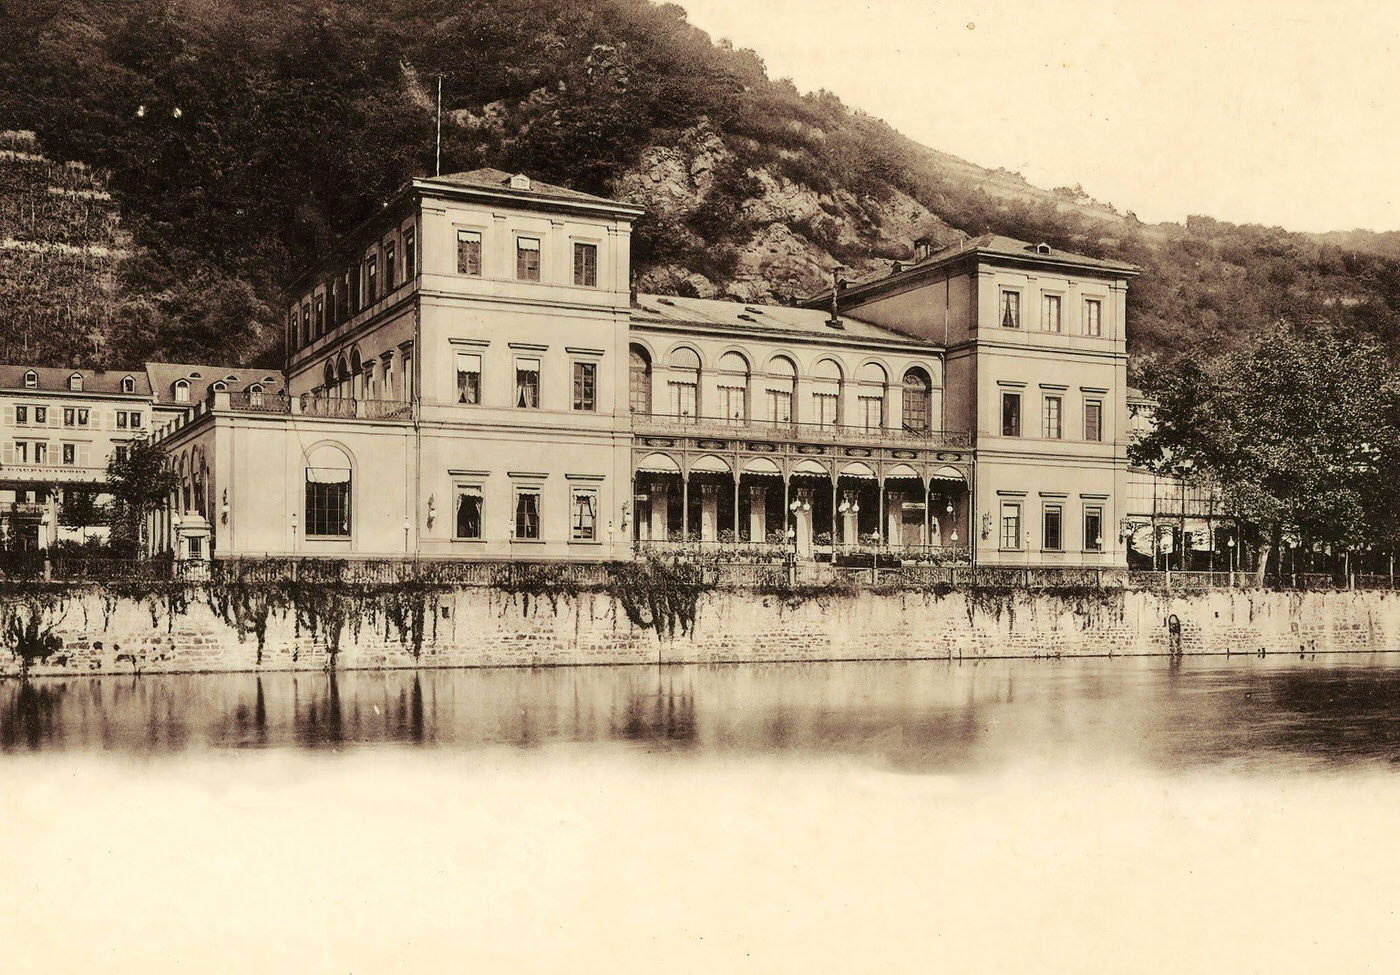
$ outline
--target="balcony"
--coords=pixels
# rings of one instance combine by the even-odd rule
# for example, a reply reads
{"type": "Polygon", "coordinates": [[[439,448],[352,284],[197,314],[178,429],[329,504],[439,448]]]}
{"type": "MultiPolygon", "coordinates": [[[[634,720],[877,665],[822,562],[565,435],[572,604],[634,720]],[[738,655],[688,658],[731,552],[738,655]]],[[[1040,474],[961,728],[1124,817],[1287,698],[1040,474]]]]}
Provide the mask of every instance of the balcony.
{"type": "Polygon", "coordinates": [[[34,464],[30,463],[0,465],[0,483],[98,483],[105,482],[107,475],[106,467],[66,465],[55,463],[34,464]]]}
{"type": "Polygon", "coordinates": [[[871,429],[848,425],[682,416],[632,413],[633,432],[642,435],[743,439],[830,444],[851,444],[876,447],[941,448],[966,449],[971,445],[969,433],[937,430],[914,430],[887,428],[871,429]]]}
{"type": "Polygon", "coordinates": [[[300,415],[336,419],[367,419],[371,420],[410,419],[412,412],[412,404],[399,400],[379,400],[344,398],[315,398],[305,395],[296,401],[282,393],[220,392],[211,395],[212,409],[248,413],[256,413],[280,415],[300,415]]]}

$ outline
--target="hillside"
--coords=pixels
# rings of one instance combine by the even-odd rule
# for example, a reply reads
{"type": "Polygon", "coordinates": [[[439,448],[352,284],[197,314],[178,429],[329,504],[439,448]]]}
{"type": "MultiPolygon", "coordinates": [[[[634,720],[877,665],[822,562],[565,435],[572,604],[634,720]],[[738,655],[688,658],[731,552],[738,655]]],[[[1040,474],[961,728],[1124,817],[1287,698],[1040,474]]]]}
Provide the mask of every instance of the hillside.
{"type": "MultiPolygon", "coordinates": [[[[780,302],[819,289],[833,263],[867,272],[907,255],[921,233],[944,240],[991,231],[1141,264],[1145,272],[1132,287],[1130,344],[1138,361],[1191,348],[1229,348],[1285,319],[1333,321],[1340,331],[1376,335],[1395,348],[1400,304],[1400,261],[1382,245],[1363,248],[1280,230],[1193,218],[1185,224],[1145,225],[1070,188],[1045,189],[914,143],[826,92],[801,94],[787,81],[770,79],[758,54],[713,41],[686,21],[680,6],[636,0],[389,0],[358,4],[308,0],[38,0],[0,13],[0,128],[34,130],[42,154],[105,171],[118,210],[103,210],[130,238],[130,258],[111,266],[105,307],[78,318],[64,340],[29,346],[41,361],[156,358],[274,358],[281,289],[326,242],[367,215],[404,179],[432,171],[437,77],[444,79],[443,172],[490,165],[642,203],[649,211],[633,239],[642,288],[780,302]]],[[[26,310],[4,318],[4,341],[22,344],[26,310]]],[[[62,240],[62,217],[48,239],[62,240]]]]}

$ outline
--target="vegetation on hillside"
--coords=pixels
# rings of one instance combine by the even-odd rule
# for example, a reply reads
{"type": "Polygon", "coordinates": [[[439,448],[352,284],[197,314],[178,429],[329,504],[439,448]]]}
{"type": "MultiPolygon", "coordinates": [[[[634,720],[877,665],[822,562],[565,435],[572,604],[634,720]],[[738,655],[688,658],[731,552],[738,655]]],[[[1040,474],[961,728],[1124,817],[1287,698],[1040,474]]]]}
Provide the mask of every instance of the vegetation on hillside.
{"type": "Polygon", "coordinates": [[[404,179],[433,170],[436,78],[444,83],[443,172],[490,165],[605,194],[621,189],[651,209],[634,236],[638,268],[693,267],[723,294],[746,268],[764,270],[777,222],[795,265],[761,296],[780,299],[838,261],[864,267],[908,253],[908,222],[888,219],[893,203],[972,235],[991,230],[1095,255],[1127,258],[1145,269],[1130,291],[1132,343],[1140,361],[1195,348],[1226,352],[1272,331],[1277,322],[1327,320],[1339,333],[1369,335],[1394,348],[1400,301],[1400,261],[1275,229],[1192,218],[1186,225],[1145,226],[1070,189],[1045,191],[917,145],[826,92],[801,94],[788,81],[769,79],[759,55],[712,40],[688,23],[680,6],[637,0],[380,0],[363,3],[292,0],[34,0],[0,9],[0,128],[33,129],[49,155],[104,168],[136,249],[122,265],[103,342],[50,342],[37,355],[62,361],[275,356],[283,288],[327,242],[365,217],[404,179]],[[649,150],[694,138],[701,131],[717,138],[713,171],[683,174],[695,206],[667,207],[633,176],[649,150]],[[798,194],[803,211],[779,216],[759,198],[798,194]]]}

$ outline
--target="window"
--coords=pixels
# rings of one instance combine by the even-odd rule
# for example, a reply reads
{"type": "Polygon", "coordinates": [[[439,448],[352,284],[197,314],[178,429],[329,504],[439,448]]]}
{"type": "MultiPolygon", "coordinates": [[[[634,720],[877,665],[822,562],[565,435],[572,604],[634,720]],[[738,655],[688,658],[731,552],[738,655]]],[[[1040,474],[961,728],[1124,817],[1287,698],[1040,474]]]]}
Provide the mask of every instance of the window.
{"type": "Polygon", "coordinates": [[[348,271],[343,275],[339,291],[340,307],[339,319],[342,323],[349,318],[351,309],[352,279],[352,273],[348,271]]]}
{"type": "Polygon", "coordinates": [[[135,390],[135,382],[134,378],[130,376],[125,376],[121,382],[121,391],[124,393],[133,393],[135,390]]]}
{"type": "Polygon", "coordinates": [[[63,408],[63,425],[69,427],[74,426],[76,421],[76,412],[74,408],[63,408]]]}
{"type": "Polygon", "coordinates": [[[813,392],[813,420],[820,428],[834,428],[837,423],[839,394],[830,392],[813,392]]]}
{"type": "Polygon", "coordinates": [[[216,381],[211,386],[211,390],[214,392],[225,392],[227,389],[226,383],[222,381],[216,381]]]}
{"type": "Polygon", "coordinates": [[[482,236],[480,232],[458,229],[457,234],[457,269],[459,274],[479,277],[482,273],[482,236]]]}
{"type": "Polygon", "coordinates": [[[859,413],[863,431],[878,431],[884,427],[884,402],[883,397],[869,396],[858,396],[859,413]]]}
{"type": "Polygon", "coordinates": [[[701,364],[698,353],[688,348],[681,348],[672,353],[670,360],[672,378],[669,384],[672,396],[672,414],[679,418],[693,418],[699,416],[698,397],[699,380],[701,364]]]}
{"type": "Polygon", "coordinates": [[[515,363],[516,379],[515,406],[522,408],[538,408],[540,404],[540,360],[536,358],[523,358],[517,358],[515,363]]]}
{"type": "Polygon", "coordinates": [[[70,376],[68,380],[68,389],[71,391],[82,391],[83,387],[83,377],[75,373],[70,376]]]}
{"type": "Polygon", "coordinates": [[[577,411],[596,411],[596,363],[590,362],[575,362],[573,366],[573,409],[577,411]]]}
{"type": "Polygon", "coordinates": [[[1041,327],[1043,331],[1058,333],[1062,330],[1061,321],[1062,298],[1058,295],[1042,295],[1041,327]]]}
{"type": "Polygon", "coordinates": [[[311,306],[308,302],[302,305],[302,328],[301,333],[309,338],[312,334],[311,306]]]}
{"type": "Polygon", "coordinates": [[[540,242],[539,238],[517,237],[517,266],[516,273],[519,280],[537,281],[541,280],[540,242]]]}
{"type": "Polygon", "coordinates": [[[372,255],[364,260],[365,274],[365,302],[366,306],[372,305],[377,299],[377,279],[378,265],[377,256],[372,255]]]}
{"type": "Polygon", "coordinates": [[[124,462],[130,457],[130,446],[126,444],[119,444],[114,447],[114,455],[117,460],[124,462]]]}
{"type": "Polygon", "coordinates": [[[38,380],[37,373],[31,370],[24,373],[23,382],[25,388],[37,388],[38,384],[38,380]]]}
{"type": "Polygon", "coordinates": [[[23,441],[16,441],[14,445],[14,453],[17,463],[22,464],[27,464],[29,455],[28,450],[28,443],[23,441]]]}
{"type": "Polygon", "coordinates": [[[792,420],[792,391],[777,389],[767,389],[768,409],[768,420],[775,424],[790,424],[792,420]]]}
{"type": "Polygon", "coordinates": [[[574,284],[580,286],[593,287],[597,286],[597,248],[596,244],[575,242],[573,246],[573,258],[574,284]]]}
{"type": "Polygon", "coordinates": [[[306,508],[305,515],[306,533],[308,537],[324,536],[339,537],[350,536],[351,498],[351,471],[347,469],[307,467],[306,472],[306,508]]]}
{"type": "Polygon", "coordinates": [[[1062,439],[1062,410],[1063,398],[1058,395],[1048,395],[1044,397],[1042,433],[1044,438],[1051,439],[1062,439]]]}
{"type": "Polygon", "coordinates": [[[315,334],[320,335],[325,333],[325,308],[323,296],[318,295],[315,300],[315,334]]]}
{"type": "Polygon", "coordinates": [[[386,294],[394,290],[396,286],[396,251],[395,244],[391,241],[384,244],[385,278],[385,290],[386,294]]]}
{"type": "Polygon", "coordinates": [[[540,493],[538,488],[517,489],[515,511],[515,539],[520,540],[538,540],[540,536],[540,493]]]}
{"type": "Polygon", "coordinates": [[[62,446],[62,464],[65,466],[75,466],[77,458],[77,448],[75,444],[65,443],[62,446]]]}
{"type": "Polygon", "coordinates": [[[394,377],[393,360],[392,355],[383,357],[384,395],[386,399],[391,400],[395,399],[394,390],[394,377]]]}
{"type": "Polygon", "coordinates": [[[480,404],[481,382],[481,358],[478,354],[460,352],[456,353],[456,379],[458,404],[475,405],[480,404]]]}
{"type": "Polygon", "coordinates": [[[1018,550],[1021,546],[1021,502],[1002,502],[1001,507],[1001,524],[1000,545],[1001,549],[1018,550]]]}
{"type": "Polygon", "coordinates": [[[813,391],[812,395],[813,421],[823,428],[834,428],[840,420],[840,398],[843,376],[841,368],[833,359],[822,359],[817,362],[812,372],[813,391]]]}
{"type": "Polygon", "coordinates": [[[1089,505],[1084,508],[1084,547],[1085,551],[1099,552],[1103,550],[1102,528],[1103,524],[1103,508],[1099,505],[1089,505]]]}
{"type": "Polygon", "coordinates": [[[456,500],[454,537],[458,539],[482,539],[482,520],[483,498],[482,489],[476,485],[458,485],[456,492],[456,500]]]}
{"type": "Polygon", "coordinates": [[[47,416],[48,411],[47,407],[37,406],[34,409],[34,420],[36,424],[44,424],[48,423],[47,416]]]}
{"type": "Polygon", "coordinates": [[[904,431],[917,432],[927,431],[930,427],[931,401],[931,381],[924,370],[917,368],[907,370],[903,378],[902,420],[904,431]]]}
{"type": "Polygon", "coordinates": [[[1061,504],[1046,504],[1043,511],[1043,526],[1042,549],[1052,551],[1058,551],[1062,549],[1062,517],[1063,509],[1061,504]]]}
{"type": "Polygon", "coordinates": [[[190,399],[190,384],[185,380],[179,380],[173,385],[174,399],[178,402],[187,403],[190,399]]]}
{"type": "Polygon", "coordinates": [[[1097,337],[1102,335],[1102,301],[1095,299],[1086,299],[1084,309],[1084,335],[1097,337]]]}
{"type": "Polygon", "coordinates": [[[634,345],[629,349],[629,406],[632,413],[647,415],[652,412],[652,372],[649,358],[643,349],[634,345]]]}
{"type": "Polygon", "coordinates": [[[1021,433],[1021,397],[1019,393],[1002,392],[1002,435],[1008,437],[1019,437],[1021,433]]]}
{"type": "Polygon", "coordinates": [[[573,489],[571,501],[571,538],[575,541],[595,541],[597,537],[596,525],[597,521],[597,492],[593,489],[573,489]]]}
{"type": "Polygon", "coordinates": [[[15,421],[17,425],[28,425],[28,406],[15,406],[15,421]]]}
{"type": "Polygon", "coordinates": [[[1016,291],[1004,290],[1001,292],[1000,311],[1000,323],[1003,328],[1020,329],[1020,293],[1016,291]]]}
{"type": "Polygon", "coordinates": [[[1101,442],[1103,437],[1102,424],[1102,400],[1090,399],[1085,401],[1084,436],[1085,441],[1101,442]]]}
{"type": "Polygon", "coordinates": [[[142,415],[139,411],[130,413],[130,425],[132,429],[140,428],[142,421],[142,415]]]}
{"type": "Polygon", "coordinates": [[[264,391],[262,385],[254,384],[249,386],[247,390],[249,405],[256,408],[264,406],[264,391]]]}
{"type": "Polygon", "coordinates": [[[414,229],[410,228],[403,231],[404,267],[405,283],[411,283],[416,276],[416,237],[414,229]]]}
{"type": "MultiPolygon", "coordinates": [[[[77,413],[77,425],[81,427],[88,426],[90,421],[90,411],[86,408],[78,408],[77,413]]],[[[139,417],[140,414],[135,415],[139,417]]]]}
{"type": "Polygon", "coordinates": [[[47,464],[47,450],[48,444],[45,442],[34,442],[34,463],[38,465],[47,464]]]}
{"type": "Polygon", "coordinates": [[[363,306],[360,290],[361,274],[359,264],[355,264],[347,274],[349,285],[347,292],[350,296],[351,305],[350,309],[351,313],[359,312],[363,306]]]}
{"type": "Polygon", "coordinates": [[[717,390],[721,415],[727,422],[737,425],[743,424],[746,418],[745,397],[745,391],[743,387],[735,386],[720,386],[717,390]]]}

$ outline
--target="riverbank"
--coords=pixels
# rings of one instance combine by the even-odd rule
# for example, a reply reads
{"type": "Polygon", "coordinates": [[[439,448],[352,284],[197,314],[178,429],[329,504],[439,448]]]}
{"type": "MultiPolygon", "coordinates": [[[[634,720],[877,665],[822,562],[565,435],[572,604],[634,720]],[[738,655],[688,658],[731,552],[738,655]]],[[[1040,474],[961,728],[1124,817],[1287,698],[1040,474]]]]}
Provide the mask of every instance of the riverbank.
{"type": "Polygon", "coordinates": [[[591,665],[900,659],[971,659],[1184,654],[1370,652],[1400,648],[1400,594],[1386,591],[1321,592],[1218,590],[1184,593],[1121,589],[856,589],[718,590],[635,579],[630,587],[591,590],[562,586],[510,592],[489,587],[204,585],[37,587],[0,589],[0,624],[6,651],[4,674],[50,675],[455,667],[535,667],[591,665]]]}

